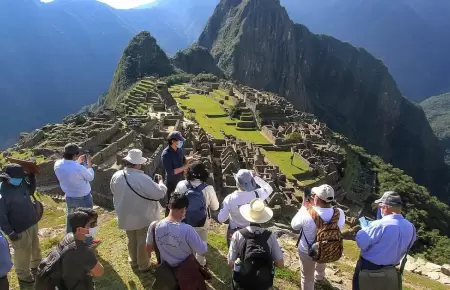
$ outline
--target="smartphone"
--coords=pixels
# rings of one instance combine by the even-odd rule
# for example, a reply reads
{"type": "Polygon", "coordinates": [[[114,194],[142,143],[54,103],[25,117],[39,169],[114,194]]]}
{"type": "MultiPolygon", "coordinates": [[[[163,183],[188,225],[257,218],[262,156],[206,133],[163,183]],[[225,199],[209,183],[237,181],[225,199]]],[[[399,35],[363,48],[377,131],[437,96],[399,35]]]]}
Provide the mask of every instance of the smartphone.
{"type": "Polygon", "coordinates": [[[369,226],[369,223],[365,217],[364,216],[360,218],[359,217],[360,226],[363,228],[369,226]]]}
{"type": "Polygon", "coordinates": [[[89,152],[85,152],[84,157],[85,155],[85,159],[83,165],[87,167],[88,165],[87,161],[89,157],[89,152]]]}

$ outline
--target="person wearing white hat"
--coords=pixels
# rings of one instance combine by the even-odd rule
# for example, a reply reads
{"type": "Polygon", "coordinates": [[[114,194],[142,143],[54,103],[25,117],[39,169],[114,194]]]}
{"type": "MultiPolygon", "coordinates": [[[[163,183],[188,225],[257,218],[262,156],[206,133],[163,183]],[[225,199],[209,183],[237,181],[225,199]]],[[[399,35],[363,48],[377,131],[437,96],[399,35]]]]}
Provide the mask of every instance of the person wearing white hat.
{"type": "Polygon", "coordinates": [[[233,289],[259,289],[264,290],[271,289],[274,272],[273,265],[280,268],[284,267],[283,253],[275,235],[269,231],[264,229],[262,225],[270,220],[273,216],[273,211],[267,207],[262,199],[255,198],[248,204],[242,205],[239,210],[243,218],[248,221],[249,225],[235,232],[232,237],[228,254],[228,263],[230,268],[234,268],[235,262],[239,259],[245,266],[245,259],[251,257],[250,251],[255,247],[249,246],[252,243],[260,249],[257,254],[260,260],[264,251],[267,255],[269,269],[258,269],[258,272],[263,273],[263,277],[259,276],[253,277],[245,277],[244,280],[241,273],[234,273],[233,285],[233,289]],[[268,271],[265,274],[264,270],[268,271]]]}
{"type": "MultiPolygon", "coordinates": [[[[301,269],[301,289],[306,290],[314,290],[314,283],[320,283],[325,277],[325,272],[326,264],[316,263],[308,254],[310,246],[316,241],[317,226],[312,214],[318,215],[324,223],[330,223],[335,214],[335,210],[332,206],[332,202],[334,201],[334,189],[329,185],[326,184],[311,188],[311,194],[309,201],[305,201],[303,205],[290,223],[294,230],[301,230],[298,247],[301,269]]],[[[339,215],[336,223],[341,230],[345,223],[345,215],[341,208],[337,208],[339,215]]]]}
{"type": "Polygon", "coordinates": [[[234,232],[249,225],[249,221],[242,216],[240,212],[239,207],[245,204],[249,204],[254,198],[259,198],[263,200],[267,199],[272,193],[273,189],[268,183],[258,176],[256,176],[256,172],[245,169],[241,169],[234,175],[238,189],[234,192],[225,197],[222,204],[222,208],[219,213],[217,218],[220,223],[223,223],[229,220],[229,226],[227,232],[227,242],[229,247],[231,238],[234,232]]]}
{"type": "Polygon", "coordinates": [[[111,179],[110,186],[113,197],[113,201],[117,216],[119,228],[126,231],[128,240],[129,261],[132,267],[138,267],[138,271],[146,271],[150,269],[150,257],[146,249],[146,238],[149,225],[154,221],[158,220],[162,208],[159,202],[165,196],[167,189],[160,175],[155,175],[156,182],[142,171],[142,166],[147,162],[147,158],[143,157],[142,151],[138,149],[132,149],[124,159],[125,163],[125,169],[116,172],[111,179]]]}

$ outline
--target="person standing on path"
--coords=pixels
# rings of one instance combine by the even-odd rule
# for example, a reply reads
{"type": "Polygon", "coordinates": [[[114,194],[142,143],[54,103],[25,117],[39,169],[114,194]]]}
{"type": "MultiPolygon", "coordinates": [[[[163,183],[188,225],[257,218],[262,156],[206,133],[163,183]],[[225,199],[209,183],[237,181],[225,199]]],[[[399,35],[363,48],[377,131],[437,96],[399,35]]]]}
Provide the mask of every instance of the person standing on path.
{"type": "Polygon", "coordinates": [[[167,139],[168,145],[163,151],[161,157],[162,163],[165,169],[167,192],[167,196],[163,202],[166,207],[166,211],[165,215],[167,216],[169,211],[167,205],[171,195],[174,191],[178,183],[179,182],[184,179],[183,172],[188,169],[191,161],[197,157],[195,153],[191,153],[188,157],[185,156],[182,148],[185,140],[182,135],[179,131],[174,131],[169,134],[167,139]]]}
{"type": "Polygon", "coordinates": [[[250,203],[254,198],[258,198],[264,201],[272,194],[273,188],[268,183],[258,176],[256,176],[256,172],[241,168],[235,176],[236,183],[238,190],[228,195],[223,201],[222,208],[218,215],[218,222],[223,223],[230,219],[226,237],[228,246],[230,246],[230,242],[234,232],[250,225],[250,222],[245,219],[241,214],[239,210],[240,206],[250,203]],[[256,188],[258,184],[261,188],[256,188]]]}
{"type": "Polygon", "coordinates": [[[416,230],[413,224],[404,218],[401,213],[403,205],[401,198],[397,193],[391,191],[386,193],[380,198],[374,202],[378,204],[381,211],[382,219],[373,221],[366,227],[363,227],[356,235],[356,242],[361,251],[360,257],[355,268],[353,279],[353,290],[366,289],[364,285],[375,284],[380,285],[380,289],[399,289],[401,284],[401,275],[399,275],[396,267],[407,254],[416,240],[417,236],[416,230]],[[361,276],[363,269],[365,274],[371,271],[383,272],[384,276],[372,277],[365,275],[361,276]]]}
{"type": "Polygon", "coordinates": [[[306,290],[314,290],[314,284],[319,283],[325,279],[325,275],[326,263],[317,263],[310,257],[309,252],[316,240],[318,228],[316,221],[319,217],[325,223],[331,223],[334,219],[341,230],[345,224],[345,215],[342,209],[332,207],[331,205],[334,200],[334,189],[330,186],[325,184],[320,186],[312,188],[309,201],[305,201],[304,205],[300,209],[291,222],[292,229],[301,231],[298,247],[301,269],[301,289],[306,290]]]}
{"type": "MultiPolygon", "coordinates": [[[[70,143],[65,145],[63,159],[57,160],[54,166],[54,170],[62,190],[65,194],[67,209],[66,233],[72,233],[68,219],[69,214],[75,211],[76,208],[80,207],[93,208],[93,199],[91,193],[91,188],[90,183],[94,178],[94,171],[92,167],[92,158],[85,155],[80,155],[80,149],[77,144],[70,143]]],[[[101,242],[99,240],[95,240],[91,237],[87,237],[87,243],[91,246],[95,246],[101,242]]]]}
{"type": "MultiPolygon", "coordinates": [[[[211,216],[211,210],[216,211],[218,210],[220,205],[215,191],[213,186],[205,184],[209,177],[209,173],[203,163],[195,162],[191,166],[186,173],[186,180],[179,182],[174,193],[183,194],[188,192],[188,187],[201,189],[203,195],[206,212],[206,219],[204,225],[200,227],[195,227],[195,229],[203,241],[207,243],[208,236],[208,232],[210,224],[211,216]]],[[[206,266],[206,257],[196,252],[196,257],[199,262],[202,266],[206,266]]]]}
{"type": "Polygon", "coordinates": [[[157,183],[142,171],[142,165],[147,162],[147,158],[142,157],[142,151],[138,149],[132,149],[124,159],[125,163],[125,169],[119,171],[114,174],[111,180],[110,184],[114,205],[118,219],[118,224],[119,228],[126,231],[128,239],[128,243],[129,261],[132,267],[138,267],[138,271],[148,271],[150,268],[150,258],[149,254],[146,250],[146,240],[148,228],[151,223],[159,219],[162,207],[159,202],[165,196],[167,189],[163,182],[161,176],[157,175],[157,183]]]}
{"type": "Polygon", "coordinates": [[[38,218],[31,196],[34,192],[36,188],[36,180],[34,174],[26,174],[22,166],[18,164],[8,164],[4,173],[0,174],[1,181],[0,188],[0,227],[5,235],[7,235],[11,241],[12,246],[14,250],[14,263],[16,273],[20,281],[27,283],[34,283],[34,277],[33,277],[42,258],[39,244],[38,229],[38,218]],[[28,181],[24,178],[28,177],[28,181]]]}
{"type": "Polygon", "coordinates": [[[9,246],[8,242],[5,237],[4,238],[1,232],[0,233],[0,289],[8,290],[9,288],[9,284],[7,275],[11,269],[12,268],[12,264],[9,246]]]}

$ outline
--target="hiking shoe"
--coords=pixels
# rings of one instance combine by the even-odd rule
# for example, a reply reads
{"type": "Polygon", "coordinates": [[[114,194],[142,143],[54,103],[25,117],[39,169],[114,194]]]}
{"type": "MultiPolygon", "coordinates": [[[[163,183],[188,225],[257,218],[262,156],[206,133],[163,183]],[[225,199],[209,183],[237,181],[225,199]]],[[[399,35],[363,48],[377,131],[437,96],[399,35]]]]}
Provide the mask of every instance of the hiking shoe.
{"type": "Polygon", "coordinates": [[[101,242],[101,240],[96,239],[95,241],[94,239],[91,245],[89,245],[89,249],[90,247],[91,249],[97,247],[101,242]]]}
{"type": "Polygon", "coordinates": [[[34,279],[32,275],[30,274],[31,275],[26,276],[28,277],[22,278],[17,279],[21,282],[26,283],[30,283],[28,284],[34,283],[35,280],[34,279]]]}

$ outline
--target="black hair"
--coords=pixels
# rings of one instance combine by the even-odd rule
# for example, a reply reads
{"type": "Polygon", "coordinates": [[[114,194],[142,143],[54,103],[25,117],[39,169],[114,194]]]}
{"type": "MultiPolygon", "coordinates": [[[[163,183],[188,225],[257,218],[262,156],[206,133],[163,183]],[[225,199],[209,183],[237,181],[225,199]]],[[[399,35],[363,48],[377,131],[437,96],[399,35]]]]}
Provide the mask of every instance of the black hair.
{"type": "Polygon", "coordinates": [[[191,181],[195,179],[199,179],[203,182],[207,181],[209,177],[209,173],[204,163],[199,162],[195,162],[187,169],[186,174],[186,179],[191,181]]]}
{"type": "Polygon", "coordinates": [[[94,209],[82,207],[79,207],[74,210],[86,213],[89,217],[90,220],[94,219],[97,220],[98,218],[98,214],[94,209]]]}
{"type": "Polygon", "coordinates": [[[168,138],[167,141],[169,146],[171,146],[173,142],[174,141],[178,141],[178,139],[174,138],[168,138]]]}
{"type": "Polygon", "coordinates": [[[64,159],[67,160],[73,160],[73,159],[75,155],[79,155],[79,153],[77,154],[72,154],[64,153],[63,156],[64,159]]]}
{"type": "Polygon", "coordinates": [[[68,217],[69,224],[72,230],[72,233],[75,234],[78,228],[82,227],[82,228],[86,227],[86,226],[92,218],[85,212],[76,210],[75,212],[69,214],[68,217]]]}
{"type": "Polygon", "coordinates": [[[183,194],[173,194],[170,199],[169,202],[169,208],[172,209],[184,209],[188,207],[189,205],[189,201],[187,195],[183,194]]]}

